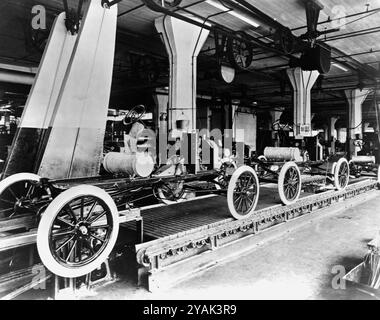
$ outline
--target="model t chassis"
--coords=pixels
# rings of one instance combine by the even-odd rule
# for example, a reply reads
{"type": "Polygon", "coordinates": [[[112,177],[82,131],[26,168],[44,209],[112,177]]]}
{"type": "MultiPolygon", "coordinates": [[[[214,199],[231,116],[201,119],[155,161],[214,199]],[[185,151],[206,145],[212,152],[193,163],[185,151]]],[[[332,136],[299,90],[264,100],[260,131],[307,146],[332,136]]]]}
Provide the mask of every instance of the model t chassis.
{"type": "MultiPolygon", "coordinates": [[[[118,236],[120,217],[129,215],[134,209],[134,203],[152,195],[167,204],[184,201],[186,192],[227,195],[227,202],[230,213],[235,219],[245,219],[253,215],[259,198],[260,183],[277,183],[280,198],[283,204],[288,205],[298,201],[302,186],[300,166],[304,174],[320,175],[323,170],[327,181],[333,182],[336,189],[340,190],[346,188],[348,181],[348,162],[343,158],[331,166],[332,170],[320,169],[326,162],[263,161],[257,158],[236,169],[235,163],[225,162],[220,168],[176,175],[167,175],[153,174],[147,178],[118,175],[113,175],[68,179],[50,180],[31,173],[22,173],[13,175],[0,182],[1,214],[10,220],[24,216],[32,216],[35,222],[34,227],[38,225],[37,238],[37,248],[43,264],[56,275],[68,278],[78,277],[88,274],[106,260],[116,243],[118,236]],[[149,190],[149,195],[142,195],[143,190],[149,190]],[[204,182],[208,187],[204,189],[204,182]]],[[[137,242],[143,242],[141,217],[136,219],[137,242]]]]}

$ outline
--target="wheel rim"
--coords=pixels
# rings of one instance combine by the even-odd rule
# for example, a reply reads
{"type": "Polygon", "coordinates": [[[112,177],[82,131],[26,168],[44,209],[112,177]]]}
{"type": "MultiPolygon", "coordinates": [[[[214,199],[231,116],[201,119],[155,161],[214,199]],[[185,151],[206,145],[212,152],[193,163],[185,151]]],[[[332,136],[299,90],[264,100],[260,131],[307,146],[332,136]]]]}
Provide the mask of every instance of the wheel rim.
{"type": "Polygon", "coordinates": [[[49,246],[51,254],[58,263],[67,268],[71,268],[80,267],[89,264],[100,256],[107,246],[112,233],[113,219],[111,211],[105,202],[99,198],[94,196],[80,196],[66,203],[58,213],[53,221],[52,225],[49,232],[49,246]]]}
{"type": "Polygon", "coordinates": [[[23,180],[21,181],[17,181],[13,183],[8,186],[1,192],[0,197],[0,217],[11,218],[18,215],[29,214],[34,215],[38,213],[40,208],[48,202],[50,197],[49,191],[39,185],[35,181],[27,180],[23,180]]]}
{"type": "Polygon", "coordinates": [[[346,162],[342,162],[339,168],[338,175],[338,179],[339,185],[340,187],[344,187],[346,186],[349,173],[348,169],[349,169],[348,165],[346,162]]]}
{"type": "Polygon", "coordinates": [[[294,200],[298,197],[298,193],[300,182],[300,180],[298,172],[296,168],[294,167],[290,167],[285,174],[284,185],[284,193],[286,197],[289,201],[293,201],[294,200]]]}
{"type": "Polygon", "coordinates": [[[235,209],[237,213],[241,215],[245,215],[249,214],[256,205],[257,189],[256,180],[254,175],[250,172],[246,171],[239,176],[236,182],[235,187],[233,193],[233,204],[235,209]]]}

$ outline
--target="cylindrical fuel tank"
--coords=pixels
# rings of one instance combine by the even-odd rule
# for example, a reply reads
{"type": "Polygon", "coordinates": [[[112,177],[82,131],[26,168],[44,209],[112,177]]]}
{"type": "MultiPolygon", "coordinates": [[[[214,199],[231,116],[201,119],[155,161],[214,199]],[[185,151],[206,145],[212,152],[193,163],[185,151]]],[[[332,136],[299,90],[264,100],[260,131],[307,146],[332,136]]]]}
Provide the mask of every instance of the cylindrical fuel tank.
{"type": "Polygon", "coordinates": [[[352,156],[351,158],[352,162],[357,163],[375,163],[375,156],[364,156],[360,155],[362,156],[352,156]]]}
{"type": "Polygon", "coordinates": [[[283,147],[266,147],[264,150],[264,156],[270,161],[302,161],[303,159],[301,155],[300,150],[297,148],[283,147]]]}
{"type": "Polygon", "coordinates": [[[110,173],[122,173],[130,175],[141,177],[147,177],[153,172],[154,168],[154,163],[153,158],[149,155],[145,153],[128,154],[124,153],[110,152],[105,155],[103,162],[103,166],[106,171],[110,173]]]}

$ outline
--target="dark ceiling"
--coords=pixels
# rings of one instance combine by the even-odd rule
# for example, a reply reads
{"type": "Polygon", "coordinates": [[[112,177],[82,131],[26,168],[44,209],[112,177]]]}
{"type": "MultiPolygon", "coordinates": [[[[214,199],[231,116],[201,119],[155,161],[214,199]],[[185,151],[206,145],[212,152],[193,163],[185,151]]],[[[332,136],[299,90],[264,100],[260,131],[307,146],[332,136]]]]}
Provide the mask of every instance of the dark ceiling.
{"type": "MultiPolygon", "coordinates": [[[[289,56],[272,49],[275,29],[273,25],[280,24],[291,29],[296,37],[306,32],[305,0],[255,0],[237,1],[229,0],[228,4],[235,3],[233,11],[256,22],[260,26],[256,27],[239,18],[212,5],[207,0],[183,0],[179,8],[174,12],[181,15],[191,14],[199,19],[207,20],[215,29],[235,33],[243,30],[248,38],[252,39],[253,61],[248,70],[236,70],[235,80],[229,85],[217,76],[218,67],[215,51],[215,35],[212,31],[200,54],[198,61],[198,93],[206,96],[235,98],[257,110],[292,108],[292,90],[285,71],[289,62],[289,56]]],[[[380,60],[380,0],[319,0],[324,7],[320,14],[318,27],[320,31],[340,27],[339,31],[321,36],[318,40],[332,47],[333,64],[329,72],[320,77],[312,90],[312,112],[330,115],[339,115],[343,117],[347,114],[347,104],[344,94],[344,89],[360,87],[368,87],[374,89],[380,78],[379,64],[380,60]]],[[[124,0],[119,5],[118,29],[111,103],[111,107],[128,107],[131,101],[136,102],[148,91],[168,86],[168,59],[160,37],[154,27],[154,19],[163,14],[152,11],[139,0],[124,0]]],[[[42,40],[48,33],[33,34],[30,30],[31,8],[38,3],[46,7],[48,15],[48,27],[50,27],[55,16],[63,10],[63,0],[0,0],[0,63],[28,67],[37,67],[41,57],[42,40]]],[[[29,90],[28,86],[0,83],[0,99],[23,102],[29,90]]],[[[371,93],[365,102],[364,119],[374,117],[373,99],[375,94],[371,93]]],[[[70,7],[75,8],[79,0],[68,0],[70,7]]],[[[226,6],[227,2],[215,1],[226,6]]]]}

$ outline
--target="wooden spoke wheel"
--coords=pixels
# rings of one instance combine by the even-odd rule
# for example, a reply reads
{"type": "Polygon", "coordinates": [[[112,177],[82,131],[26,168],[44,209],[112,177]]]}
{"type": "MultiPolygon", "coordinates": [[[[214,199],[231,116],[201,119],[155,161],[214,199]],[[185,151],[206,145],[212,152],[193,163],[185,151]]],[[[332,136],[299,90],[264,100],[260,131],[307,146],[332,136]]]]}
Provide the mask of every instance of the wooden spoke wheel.
{"type": "Polygon", "coordinates": [[[30,214],[37,215],[42,207],[50,201],[50,191],[39,184],[41,178],[37,175],[30,173],[18,173],[6,178],[0,182],[0,218],[12,218],[18,215],[30,214]]]}
{"type": "Polygon", "coordinates": [[[152,10],[160,12],[162,10],[160,9],[165,9],[170,10],[170,11],[175,9],[181,4],[182,0],[142,0],[145,5],[152,10]]]}
{"type": "Polygon", "coordinates": [[[187,194],[184,188],[184,182],[180,180],[179,181],[171,182],[164,183],[157,187],[155,191],[155,195],[158,200],[165,204],[169,204],[178,203],[185,201],[186,199],[187,194]]]}
{"type": "Polygon", "coordinates": [[[349,180],[349,164],[346,158],[340,158],[336,164],[334,172],[334,185],[337,190],[343,190],[347,187],[349,180]]]}
{"type": "Polygon", "coordinates": [[[283,204],[289,205],[297,201],[300,195],[301,189],[301,175],[300,171],[298,167],[294,162],[290,161],[285,163],[285,164],[281,169],[278,180],[278,190],[280,198],[283,204]]]}
{"type": "Polygon", "coordinates": [[[86,185],[81,185],[66,190],[56,197],[46,209],[39,223],[37,235],[37,247],[39,255],[44,265],[53,273],[59,276],[70,278],[79,277],[88,274],[100,266],[107,258],[111,252],[116,242],[119,228],[118,211],[114,202],[108,193],[98,187],[86,185]]]}
{"type": "Polygon", "coordinates": [[[228,208],[232,216],[237,219],[242,219],[247,218],[253,214],[257,204],[259,196],[259,181],[256,173],[253,168],[246,166],[241,166],[234,172],[231,178],[228,186],[227,195],[228,208]]]}
{"type": "Polygon", "coordinates": [[[252,45],[248,42],[242,39],[230,38],[227,43],[227,52],[228,58],[231,64],[236,68],[243,70],[245,70],[249,68],[252,62],[253,58],[253,50],[252,45]]]}
{"type": "Polygon", "coordinates": [[[228,185],[230,178],[235,170],[237,169],[237,167],[236,163],[231,161],[230,163],[229,161],[223,163],[220,169],[220,173],[218,177],[213,180],[217,183],[215,183],[215,187],[218,191],[219,190],[223,189],[224,190],[228,188],[228,185]]]}

